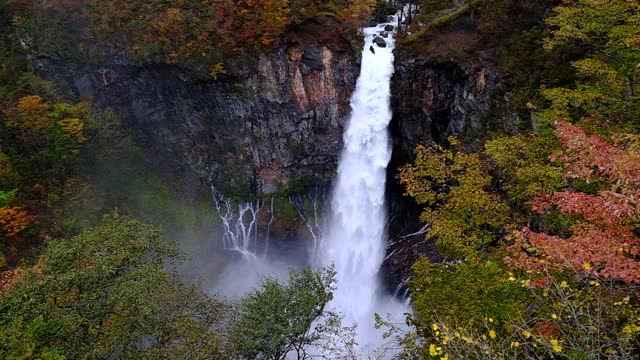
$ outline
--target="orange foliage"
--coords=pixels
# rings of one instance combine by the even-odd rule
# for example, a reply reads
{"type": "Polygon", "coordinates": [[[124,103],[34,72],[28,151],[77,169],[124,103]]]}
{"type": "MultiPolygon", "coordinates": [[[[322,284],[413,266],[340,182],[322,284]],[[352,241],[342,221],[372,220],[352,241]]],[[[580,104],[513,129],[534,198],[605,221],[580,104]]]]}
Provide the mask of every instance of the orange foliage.
{"type": "Polygon", "coordinates": [[[591,181],[598,179],[607,181],[608,187],[594,195],[571,190],[540,196],[530,202],[534,211],[542,214],[554,209],[562,213],[576,216],[580,219],[570,228],[571,236],[567,239],[547,234],[534,232],[528,228],[515,232],[512,237],[514,243],[509,249],[511,256],[505,260],[516,267],[530,271],[541,271],[545,268],[560,269],[567,267],[597,276],[629,282],[640,283],[640,239],[634,231],[640,224],[640,152],[613,145],[596,136],[589,136],[579,127],[563,122],[556,122],[555,127],[556,133],[563,146],[563,152],[554,156],[555,160],[563,162],[566,166],[568,177],[585,179],[591,181]]]}
{"type": "Polygon", "coordinates": [[[107,1],[91,0],[61,0],[41,2],[18,0],[10,0],[10,11],[26,30],[38,34],[37,39],[43,41],[38,47],[78,51],[77,56],[88,56],[93,62],[96,57],[126,56],[135,61],[209,66],[225,59],[230,55],[240,55],[250,51],[260,51],[278,46],[282,35],[292,26],[320,16],[331,16],[340,21],[347,27],[357,28],[361,26],[369,15],[374,0],[336,0],[332,1],[308,0],[285,1],[277,0],[184,0],[171,1],[157,0],[140,1],[118,0],[107,1]],[[32,21],[37,18],[43,21],[32,21]]]}
{"type": "Polygon", "coordinates": [[[8,125],[12,127],[22,128],[26,130],[36,130],[43,129],[51,125],[52,119],[47,115],[50,108],[48,104],[39,96],[32,95],[19,98],[17,106],[8,113],[9,117],[8,125]]]}
{"type": "Polygon", "coordinates": [[[7,236],[14,237],[27,228],[33,223],[34,219],[22,206],[10,206],[6,207],[0,208],[0,227],[7,236]]]}

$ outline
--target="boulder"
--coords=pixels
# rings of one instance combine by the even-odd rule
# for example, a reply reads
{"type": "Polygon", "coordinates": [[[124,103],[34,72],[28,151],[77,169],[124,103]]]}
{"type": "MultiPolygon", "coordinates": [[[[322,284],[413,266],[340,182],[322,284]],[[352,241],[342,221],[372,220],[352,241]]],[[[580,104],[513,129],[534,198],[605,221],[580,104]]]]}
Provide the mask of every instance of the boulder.
{"type": "Polygon", "coordinates": [[[376,45],[382,48],[385,48],[387,45],[386,41],[381,37],[380,36],[376,36],[373,41],[376,45]]]}
{"type": "Polygon", "coordinates": [[[386,39],[386,37],[387,39],[389,35],[388,32],[382,31],[384,32],[380,32],[380,36],[386,39]]]}
{"type": "Polygon", "coordinates": [[[393,31],[395,27],[392,25],[386,25],[384,29],[384,30],[388,32],[393,31]]]}

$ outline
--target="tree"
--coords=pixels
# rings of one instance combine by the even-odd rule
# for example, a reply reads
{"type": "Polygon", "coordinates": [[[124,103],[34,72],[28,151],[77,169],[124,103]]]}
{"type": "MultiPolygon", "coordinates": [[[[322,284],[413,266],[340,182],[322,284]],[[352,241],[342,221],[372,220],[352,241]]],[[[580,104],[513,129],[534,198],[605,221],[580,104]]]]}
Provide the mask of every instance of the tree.
{"type": "Polygon", "coordinates": [[[198,70],[203,75],[210,73],[211,67],[220,62],[227,62],[230,70],[243,63],[248,53],[270,51],[280,45],[283,35],[297,25],[324,17],[336,19],[339,24],[339,30],[346,34],[360,27],[368,20],[374,0],[334,0],[330,1],[308,0],[194,0],[172,1],[159,0],[139,1],[91,1],[61,0],[45,2],[10,0],[7,7],[16,34],[30,52],[46,54],[71,61],[92,63],[106,59],[112,59],[115,54],[124,54],[129,60],[141,63],[152,62],[185,65],[198,70]]]}
{"type": "Polygon", "coordinates": [[[375,0],[349,0],[348,4],[348,8],[346,9],[346,13],[348,16],[347,20],[350,21],[353,27],[357,28],[369,22],[372,17],[372,13],[376,5],[375,0]]]}
{"type": "Polygon", "coordinates": [[[506,261],[516,267],[529,271],[540,271],[547,268],[558,270],[568,268],[584,273],[627,282],[640,283],[640,239],[635,231],[640,224],[640,152],[636,149],[626,147],[622,144],[611,144],[596,135],[589,136],[580,127],[564,122],[555,122],[556,133],[562,145],[563,151],[553,156],[555,160],[565,164],[568,178],[581,179],[588,183],[604,184],[593,193],[570,189],[540,196],[530,202],[534,211],[541,214],[553,211],[574,216],[576,220],[570,228],[570,235],[566,237],[536,232],[526,227],[512,235],[514,244],[508,248],[511,254],[506,261]]]}
{"type": "Polygon", "coordinates": [[[476,328],[483,328],[486,318],[490,317],[495,320],[495,330],[501,328],[511,320],[521,317],[524,313],[526,302],[526,295],[520,286],[509,281],[508,269],[500,261],[490,260],[476,263],[472,262],[463,262],[431,263],[425,257],[415,263],[413,267],[415,277],[410,281],[412,298],[415,311],[415,319],[421,328],[428,328],[435,322],[455,323],[476,328]],[[465,314],[464,319],[460,319],[460,314],[465,314]]]}
{"type": "Polygon", "coordinates": [[[527,313],[521,318],[508,319],[501,332],[495,319],[490,316],[485,317],[480,326],[466,327],[465,318],[436,320],[421,330],[422,337],[409,337],[406,348],[415,355],[409,358],[434,359],[585,359],[594,360],[601,359],[620,360],[635,359],[640,349],[638,339],[640,332],[640,313],[637,304],[637,290],[630,287],[621,288],[610,282],[601,283],[586,279],[573,283],[548,277],[548,286],[543,289],[528,286],[529,279],[518,282],[512,277],[515,287],[522,283],[522,290],[528,293],[527,313]]]}
{"type": "Polygon", "coordinates": [[[64,324],[62,321],[56,320],[45,321],[42,317],[35,318],[31,323],[25,323],[21,317],[15,319],[5,328],[0,328],[0,354],[8,359],[25,360],[31,359],[54,360],[64,360],[65,358],[59,349],[50,346],[50,342],[52,342],[59,333],[64,324]]]}
{"type": "Polygon", "coordinates": [[[637,65],[640,61],[640,5],[637,1],[615,0],[581,0],[565,3],[555,8],[554,13],[546,22],[553,32],[546,40],[545,49],[564,48],[577,45],[584,50],[584,57],[572,63],[579,80],[572,86],[548,88],[543,90],[543,94],[552,104],[546,116],[555,120],[581,119],[592,127],[603,129],[612,125],[617,127],[631,125],[637,130],[639,125],[640,111],[637,86],[640,80],[640,69],[637,65]]]}
{"type": "Polygon", "coordinates": [[[512,202],[517,205],[524,205],[528,201],[541,194],[548,193],[558,190],[565,185],[564,169],[560,165],[549,160],[549,155],[561,147],[553,133],[542,132],[531,133],[515,136],[501,136],[485,143],[485,150],[497,166],[496,170],[499,187],[505,191],[512,202]]]}
{"type": "Polygon", "coordinates": [[[18,244],[14,239],[28,235],[36,235],[40,229],[33,225],[50,225],[47,230],[49,235],[57,231],[56,220],[62,220],[53,216],[54,209],[68,190],[69,179],[75,175],[80,158],[80,150],[87,139],[88,107],[86,103],[80,102],[72,104],[47,100],[44,95],[28,95],[32,90],[52,95],[51,84],[31,75],[24,75],[15,81],[20,85],[6,96],[0,97],[0,103],[6,105],[0,112],[0,134],[2,142],[2,150],[0,154],[0,194],[12,196],[1,196],[4,200],[0,202],[0,239],[2,247],[6,246],[9,253],[19,253],[25,250],[26,243],[18,244]],[[29,234],[26,229],[34,229],[29,234]]]}
{"type": "Polygon", "coordinates": [[[331,326],[325,327],[325,319],[335,319],[325,308],[328,302],[332,299],[335,273],[332,268],[325,268],[315,272],[308,268],[299,272],[291,271],[288,283],[282,283],[272,278],[265,279],[261,288],[251,293],[241,301],[237,318],[230,326],[229,334],[234,350],[244,359],[267,359],[280,360],[285,359],[290,352],[295,354],[298,359],[310,359],[309,347],[320,343],[327,330],[332,330],[331,326]]]}
{"type": "MultiPolygon", "coordinates": [[[[186,359],[223,358],[219,338],[213,329],[220,319],[224,306],[206,295],[195,287],[182,283],[177,276],[166,271],[167,260],[176,259],[178,253],[173,245],[162,240],[160,230],[114,213],[105,217],[101,225],[71,239],[53,241],[46,249],[36,265],[24,273],[5,296],[0,299],[0,333],[12,334],[19,341],[31,341],[28,329],[45,324],[47,329],[56,324],[55,331],[49,331],[44,346],[68,358],[102,359],[107,358],[156,359],[177,358],[186,359]]],[[[15,342],[0,342],[0,357],[8,357],[15,349],[15,342]]]]}
{"type": "Polygon", "coordinates": [[[418,146],[415,150],[416,159],[413,164],[402,166],[399,175],[400,183],[405,186],[406,194],[413,197],[418,204],[427,206],[419,218],[430,225],[428,236],[436,239],[439,250],[449,256],[456,258],[475,257],[479,249],[496,242],[502,227],[509,222],[509,209],[501,198],[487,190],[492,180],[487,174],[483,163],[479,154],[469,153],[459,150],[457,139],[449,138],[454,149],[444,149],[438,145],[432,147],[418,146]]]}

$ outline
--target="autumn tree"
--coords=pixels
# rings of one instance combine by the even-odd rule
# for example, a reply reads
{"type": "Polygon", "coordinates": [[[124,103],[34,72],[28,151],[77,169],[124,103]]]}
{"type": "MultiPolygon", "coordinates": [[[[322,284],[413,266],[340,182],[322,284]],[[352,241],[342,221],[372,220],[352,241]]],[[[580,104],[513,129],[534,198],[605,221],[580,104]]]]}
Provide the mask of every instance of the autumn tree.
{"type": "MultiPolygon", "coordinates": [[[[45,213],[64,193],[68,178],[72,176],[74,167],[78,162],[81,148],[87,137],[88,108],[86,103],[69,104],[61,102],[51,104],[41,95],[23,95],[16,98],[2,99],[4,104],[8,105],[0,114],[3,121],[0,126],[5,129],[3,143],[4,152],[0,153],[0,191],[13,194],[12,201],[6,202],[0,210],[3,215],[0,221],[0,227],[3,234],[10,238],[17,236],[37,220],[36,212],[45,213]]],[[[16,91],[21,95],[29,91],[16,91]]]]}
{"type": "Polygon", "coordinates": [[[524,205],[530,200],[541,194],[553,192],[562,188],[565,184],[564,170],[560,164],[552,162],[548,157],[561,147],[553,133],[540,131],[536,133],[527,133],[515,136],[499,136],[485,143],[485,152],[489,155],[489,159],[495,164],[493,171],[498,181],[498,187],[507,193],[510,201],[519,206],[524,205]]]}
{"type": "Polygon", "coordinates": [[[603,187],[592,193],[570,189],[536,197],[530,203],[534,211],[540,213],[554,211],[575,216],[576,220],[572,226],[568,237],[535,232],[528,226],[512,235],[514,243],[509,249],[511,256],[506,260],[514,266],[529,271],[537,271],[550,268],[558,270],[568,268],[596,276],[629,282],[640,283],[640,239],[636,233],[639,224],[640,206],[640,155],[637,149],[627,147],[622,143],[612,144],[595,135],[589,136],[580,128],[565,122],[555,122],[556,133],[562,145],[563,151],[554,155],[554,159],[565,164],[568,178],[583,179],[587,182],[603,182],[603,187]]]}
{"type": "Polygon", "coordinates": [[[248,52],[268,52],[279,46],[283,35],[294,26],[313,19],[332,18],[337,20],[340,31],[350,32],[359,28],[368,21],[374,0],[339,0],[335,1],[301,0],[284,1],[276,0],[189,0],[169,2],[160,0],[144,1],[130,1],[62,0],[50,2],[38,2],[22,0],[11,0],[9,8],[16,34],[26,39],[25,34],[29,34],[28,41],[23,41],[30,51],[54,55],[58,57],[75,61],[94,62],[123,55],[132,61],[142,63],[150,62],[183,65],[200,71],[204,75],[209,74],[213,65],[222,62],[243,63],[248,52]]]}
{"type": "Polygon", "coordinates": [[[567,49],[575,45],[584,50],[584,57],[572,63],[579,79],[571,86],[543,88],[543,94],[551,103],[551,107],[544,114],[554,120],[582,119],[583,125],[602,129],[611,126],[623,127],[630,124],[637,130],[640,116],[640,108],[638,98],[638,84],[640,80],[640,69],[637,65],[640,60],[640,5],[637,1],[615,0],[582,0],[564,3],[554,9],[554,14],[546,21],[552,33],[546,40],[545,49],[567,49]]]}
{"type": "Polygon", "coordinates": [[[349,5],[345,11],[349,18],[348,18],[352,24],[353,27],[357,28],[363,25],[368,23],[372,17],[372,13],[374,8],[376,4],[376,0],[349,0],[349,5]]]}
{"type": "Polygon", "coordinates": [[[17,236],[31,225],[34,221],[33,216],[21,206],[6,206],[0,208],[0,230],[6,237],[15,237],[17,236]]]}
{"type": "Polygon", "coordinates": [[[480,249],[497,242],[502,228],[509,221],[509,208],[500,197],[489,191],[491,179],[479,154],[464,152],[456,139],[450,138],[452,149],[445,149],[438,145],[430,147],[419,145],[415,150],[415,161],[411,164],[401,167],[399,175],[400,183],[404,185],[407,195],[413,197],[418,204],[426,206],[419,219],[431,225],[427,236],[435,239],[439,249],[447,255],[456,258],[474,257],[480,249]]]}
{"type": "MultiPolygon", "coordinates": [[[[468,313],[450,317],[430,318],[431,322],[419,328],[419,336],[410,333],[405,339],[405,352],[414,355],[400,359],[566,359],[596,360],[600,359],[623,360],[635,358],[640,348],[638,337],[640,333],[640,309],[637,305],[637,292],[633,288],[616,286],[615,282],[599,282],[588,279],[568,281],[550,277],[544,290],[530,285],[532,281],[528,278],[520,279],[510,274],[509,278],[493,279],[512,289],[519,289],[520,298],[526,301],[520,309],[524,311],[499,320],[487,313],[478,326],[468,326],[468,313]]],[[[506,306],[499,297],[493,307],[506,306]]],[[[476,285],[473,290],[482,289],[476,285]]],[[[482,276],[481,272],[473,276],[482,276]]],[[[456,298],[450,299],[457,303],[456,298]]]]}

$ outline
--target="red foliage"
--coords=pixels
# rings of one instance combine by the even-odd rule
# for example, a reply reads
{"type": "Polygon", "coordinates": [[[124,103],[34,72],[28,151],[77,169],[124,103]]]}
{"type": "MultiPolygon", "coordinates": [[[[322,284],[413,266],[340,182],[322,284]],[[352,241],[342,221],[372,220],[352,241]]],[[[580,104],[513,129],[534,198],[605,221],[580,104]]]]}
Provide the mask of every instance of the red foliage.
{"type": "Polygon", "coordinates": [[[633,230],[640,224],[640,152],[615,146],[596,136],[588,136],[579,127],[563,122],[557,122],[555,126],[557,135],[563,145],[563,153],[554,155],[555,160],[563,162],[566,166],[568,177],[583,178],[589,181],[596,179],[605,179],[610,187],[595,195],[569,190],[541,196],[530,202],[534,212],[541,213],[554,209],[562,213],[578,216],[579,220],[571,227],[571,236],[567,239],[542,233],[537,233],[525,228],[513,234],[514,244],[509,247],[510,256],[505,261],[516,267],[528,271],[540,271],[545,268],[559,270],[567,267],[597,276],[628,282],[640,283],[640,239],[633,230]]]}

